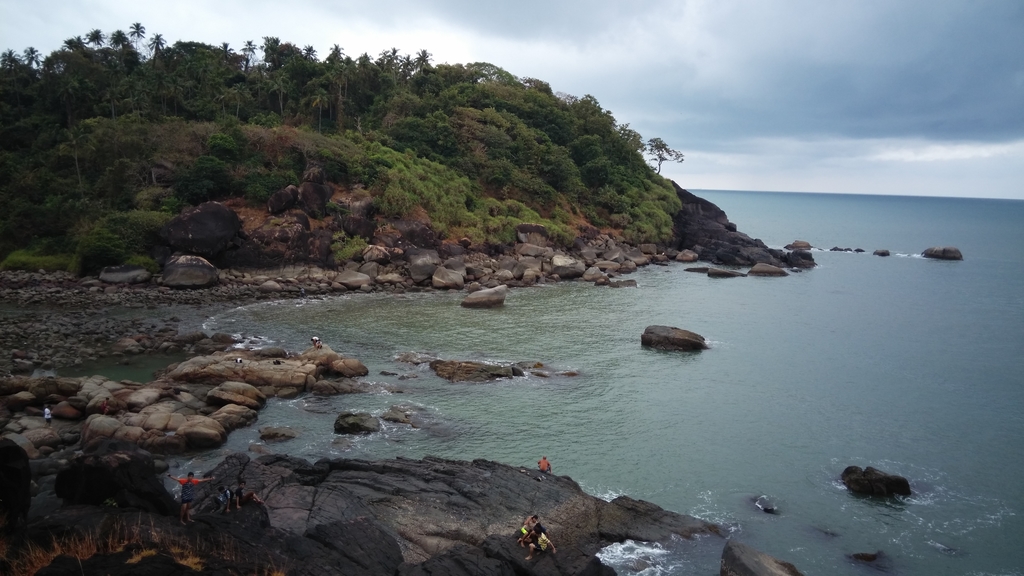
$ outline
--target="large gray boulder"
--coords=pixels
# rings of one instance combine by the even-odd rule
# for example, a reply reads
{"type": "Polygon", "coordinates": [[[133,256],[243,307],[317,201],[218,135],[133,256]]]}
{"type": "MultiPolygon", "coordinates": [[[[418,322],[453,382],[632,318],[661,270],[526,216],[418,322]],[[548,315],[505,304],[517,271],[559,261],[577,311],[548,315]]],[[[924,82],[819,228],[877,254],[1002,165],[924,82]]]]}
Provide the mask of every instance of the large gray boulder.
{"type": "Polygon", "coordinates": [[[102,269],[99,275],[99,279],[104,282],[119,284],[133,284],[147,282],[151,279],[152,275],[149,271],[142,267],[136,265],[122,264],[124,265],[106,267],[102,269]]]}
{"type": "Polygon", "coordinates": [[[172,288],[201,288],[215,285],[219,280],[219,271],[207,260],[199,256],[191,255],[177,255],[171,257],[164,266],[162,284],[172,288]]]}
{"type": "Polygon", "coordinates": [[[433,288],[444,289],[450,289],[461,290],[464,286],[464,276],[457,271],[444,267],[436,267],[431,280],[433,288]]]}
{"type": "Polygon", "coordinates": [[[648,347],[664,350],[691,351],[708,349],[708,347],[703,336],[689,331],[673,327],[653,325],[647,327],[641,337],[641,345],[648,347]]]}
{"type": "Polygon", "coordinates": [[[372,285],[373,281],[369,275],[354,271],[355,270],[344,270],[335,276],[335,282],[340,284],[351,290],[357,290],[366,285],[372,285]]]}
{"type": "Polygon", "coordinates": [[[922,253],[923,257],[932,259],[953,260],[963,260],[962,254],[958,248],[952,247],[932,247],[927,249],[922,253]]]}
{"type": "Polygon", "coordinates": [[[468,295],[461,303],[461,307],[474,308],[486,308],[503,306],[508,290],[508,286],[503,284],[494,288],[478,290],[468,295]]]}
{"type": "Polygon", "coordinates": [[[293,207],[298,197],[298,188],[292,184],[271,195],[267,202],[268,210],[271,214],[279,214],[293,207]]]}
{"type": "Polygon", "coordinates": [[[332,194],[331,189],[325,185],[312,182],[303,182],[298,188],[298,192],[295,205],[312,218],[322,218],[326,213],[326,205],[332,194]]]}
{"type": "Polygon", "coordinates": [[[186,209],[166,224],[160,232],[161,238],[174,250],[209,257],[216,256],[225,250],[241,229],[241,221],[233,210],[217,202],[207,202],[198,206],[186,209]]]}
{"type": "Polygon", "coordinates": [[[906,496],[912,495],[908,480],[901,476],[886,473],[869,466],[865,469],[855,466],[848,466],[842,473],[841,478],[845,486],[853,492],[870,495],[881,496],[901,495],[906,496]]]}
{"type": "Polygon", "coordinates": [[[770,277],[789,276],[788,272],[778,267],[769,264],[761,263],[757,263],[748,271],[748,275],[753,276],[766,276],[770,277]]]}
{"type": "Polygon", "coordinates": [[[430,249],[419,249],[417,250],[407,250],[406,255],[410,276],[414,282],[419,283],[431,278],[437,268],[442,262],[436,250],[430,249]]]}
{"type": "Polygon", "coordinates": [[[794,565],[780,560],[734,540],[729,540],[724,549],[721,560],[720,576],[803,576],[794,565]]]}
{"type": "Polygon", "coordinates": [[[334,426],[335,433],[342,434],[367,434],[376,432],[380,430],[380,423],[377,418],[367,413],[342,412],[336,419],[334,426]]]}
{"type": "Polygon", "coordinates": [[[569,279],[582,277],[586,270],[585,263],[568,256],[560,255],[554,255],[551,260],[551,270],[552,274],[556,274],[562,279],[569,279]]]}

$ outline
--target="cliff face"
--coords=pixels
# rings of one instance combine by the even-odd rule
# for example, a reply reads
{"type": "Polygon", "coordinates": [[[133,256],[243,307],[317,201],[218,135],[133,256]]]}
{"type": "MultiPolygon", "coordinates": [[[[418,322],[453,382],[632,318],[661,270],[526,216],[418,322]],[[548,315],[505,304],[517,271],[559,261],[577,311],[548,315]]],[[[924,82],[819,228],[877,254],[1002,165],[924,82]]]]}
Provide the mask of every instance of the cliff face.
{"type": "Polygon", "coordinates": [[[807,252],[785,252],[769,248],[760,240],[738,231],[736,225],[730,222],[726,213],[713,203],[695,195],[673,182],[677,194],[682,203],[682,207],[673,218],[675,234],[674,249],[688,249],[696,252],[701,260],[719,264],[739,266],[751,266],[757,263],[764,263],[780,267],[814,267],[813,260],[807,252]]]}

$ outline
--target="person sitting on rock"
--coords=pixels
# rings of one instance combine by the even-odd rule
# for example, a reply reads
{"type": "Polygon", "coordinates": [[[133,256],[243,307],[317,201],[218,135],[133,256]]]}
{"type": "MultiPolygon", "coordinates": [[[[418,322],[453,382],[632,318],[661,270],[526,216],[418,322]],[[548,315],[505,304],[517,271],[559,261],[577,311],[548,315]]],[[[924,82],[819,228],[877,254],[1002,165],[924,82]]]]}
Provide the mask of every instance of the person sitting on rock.
{"type": "Polygon", "coordinates": [[[526,518],[522,526],[517,534],[520,545],[525,546],[523,540],[532,530],[534,525],[535,525],[539,522],[539,518],[536,514],[526,518]]]}
{"type": "MultiPolygon", "coordinates": [[[[218,495],[217,498],[219,504],[223,506],[222,514],[227,514],[230,510],[231,504],[238,501],[230,489],[222,485],[217,488],[218,495]]],[[[237,503],[236,508],[237,510],[237,503]]]]}
{"type": "Polygon", "coordinates": [[[237,489],[234,494],[236,499],[235,502],[236,510],[240,509],[241,505],[251,502],[255,502],[262,505],[265,502],[253,491],[245,491],[246,484],[245,481],[240,481],[237,489]]]}
{"type": "Polygon", "coordinates": [[[538,467],[540,471],[546,474],[551,474],[551,463],[547,460],[546,456],[542,456],[541,460],[538,463],[538,467]]]}
{"type": "Polygon", "coordinates": [[[194,472],[189,472],[186,478],[178,478],[168,474],[167,477],[177,481],[181,486],[181,501],[180,520],[183,525],[187,522],[193,522],[190,509],[195,496],[195,485],[202,482],[208,482],[214,480],[214,477],[199,479],[194,479],[194,472]]]}
{"type": "Polygon", "coordinates": [[[557,552],[554,544],[548,537],[542,526],[539,523],[534,526],[533,530],[529,533],[527,541],[530,551],[529,555],[524,559],[528,560],[532,560],[534,555],[546,552],[549,545],[553,554],[557,552]]]}
{"type": "Polygon", "coordinates": [[[319,337],[315,336],[311,338],[311,341],[315,349],[321,349],[322,347],[322,343],[319,337]]]}

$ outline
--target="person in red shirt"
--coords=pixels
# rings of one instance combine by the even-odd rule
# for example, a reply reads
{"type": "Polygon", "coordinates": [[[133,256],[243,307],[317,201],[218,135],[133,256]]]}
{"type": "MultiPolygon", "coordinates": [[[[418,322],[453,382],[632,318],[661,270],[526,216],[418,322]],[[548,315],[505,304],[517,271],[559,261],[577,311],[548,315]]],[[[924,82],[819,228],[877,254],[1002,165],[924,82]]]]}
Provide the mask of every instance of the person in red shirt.
{"type": "Polygon", "coordinates": [[[539,470],[544,473],[549,474],[551,473],[551,463],[547,460],[546,456],[542,456],[541,460],[538,463],[539,470]]]}
{"type": "Polygon", "coordinates": [[[214,477],[199,479],[194,479],[194,472],[189,472],[186,478],[180,478],[174,477],[169,474],[166,476],[176,481],[181,485],[181,503],[180,520],[182,524],[189,522],[193,522],[190,512],[190,506],[195,497],[195,485],[202,482],[208,482],[214,480],[214,477]]]}

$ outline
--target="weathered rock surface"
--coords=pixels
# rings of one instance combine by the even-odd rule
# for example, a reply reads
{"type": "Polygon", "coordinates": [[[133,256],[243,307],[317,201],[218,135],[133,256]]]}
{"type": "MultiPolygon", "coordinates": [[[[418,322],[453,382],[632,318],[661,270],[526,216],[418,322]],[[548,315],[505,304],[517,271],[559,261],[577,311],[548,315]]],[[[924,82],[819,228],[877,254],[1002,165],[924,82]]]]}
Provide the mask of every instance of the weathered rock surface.
{"type": "Polygon", "coordinates": [[[150,272],[141,266],[124,264],[124,265],[106,267],[102,269],[99,275],[99,279],[104,282],[119,284],[134,284],[148,282],[152,276],[150,272]]]}
{"type": "Polygon", "coordinates": [[[217,268],[204,258],[192,255],[172,256],[164,266],[162,280],[163,285],[172,288],[202,288],[211,286],[219,282],[219,274],[217,268]]]}
{"type": "Polygon", "coordinates": [[[707,273],[708,277],[713,278],[725,278],[742,277],[747,275],[739,271],[715,268],[708,268],[707,273]]]}
{"type": "Polygon", "coordinates": [[[474,308],[486,308],[502,306],[507,295],[508,289],[507,285],[502,284],[493,288],[477,290],[473,292],[461,301],[461,307],[474,308]]]}
{"type": "Polygon", "coordinates": [[[149,453],[128,442],[105,440],[97,445],[93,452],[72,460],[70,467],[58,473],[55,485],[56,495],[64,500],[65,505],[82,504],[101,506],[108,500],[112,500],[121,508],[135,508],[165,515],[177,513],[177,505],[156,477],[153,459],[149,453]]]}
{"type": "Polygon", "coordinates": [[[253,410],[259,410],[266,404],[266,396],[255,387],[249,384],[242,382],[227,381],[221,384],[206,394],[206,402],[213,405],[222,406],[229,404],[235,404],[243,406],[253,410]]]}
{"type": "Polygon", "coordinates": [[[585,263],[569,256],[555,254],[551,259],[551,270],[552,274],[556,274],[562,279],[568,279],[579,278],[585,273],[586,269],[585,263]]]}
{"type": "Polygon", "coordinates": [[[299,432],[289,427],[271,426],[259,428],[260,439],[267,441],[275,441],[291,439],[299,436],[299,432]]]}
{"type": "Polygon", "coordinates": [[[802,576],[795,566],[787,562],[782,561],[739,542],[733,539],[728,541],[722,553],[720,576],[802,576]]]}
{"type": "Polygon", "coordinates": [[[704,338],[700,335],[693,332],[673,327],[653,325],[647,327],[641,337],[641,345],[649,347],[664,350],[692,351],[697,350],[703,350],[708,348],[704,338]]]}
{"type": "Polygon", "coordinates": [[[746,273],[751,276],[758,276],[775,277],[788,276],[789,273],[778,267],[763,263],[757,263],[746,273]]]}
{"type": "Polygon", "coordinates": [[[849,466],[842,472],[841,479],[848,489],[857,493],[879,496],[901,495],[906,496],[912,495],[908,480],[901,476],[888,474],[869,466],[865,469],[855,466],[849,466]]]}
{"type": "Polygon", "coordinates": [[[785,249],[790,250],[809,250],[813,247],[809,242],[802,240],[796,240],[791,243],[785,246],[785,249]]]}
{"type": "Polygon", "coordinates": [[[484,382],[501,378],[510,378],[514,375],[512,366],[502,366],[473,361],[441,360],[430,361],[430,368],[439,376],[453,382],[484,382]]]}
{"type": "Polygon", "coordinates": [[[335,433],[342,434],[368,434],[380,431],[380,423],[377,418],[367,413],[362,413],[342,412],[336,419],[334,426],[335,433]]]}
{"type": "Polygon", "coordinates": [[[457,271],[444,267],[437,267],[432,276],[431,283],[434,288],[443,289],[450,289],[461,290],[464,286],[464,276],[457,271]]]}
{"type": "Polygon", "coordinates": [[[962,254],[958,248],[952,247],[932,247],[925,250],[922,254],[925,258],[949,260],[963,260],[962,254]]]}
{"type": "Polygon", "coordinates": [[[207,202],[193,208],[187,208],[165,225],[160,232],[161,238],[174,250],[209,257],[216,256],[224,250],[241,229],[241,221],[233,210],[217,202],[207,202]]]}

